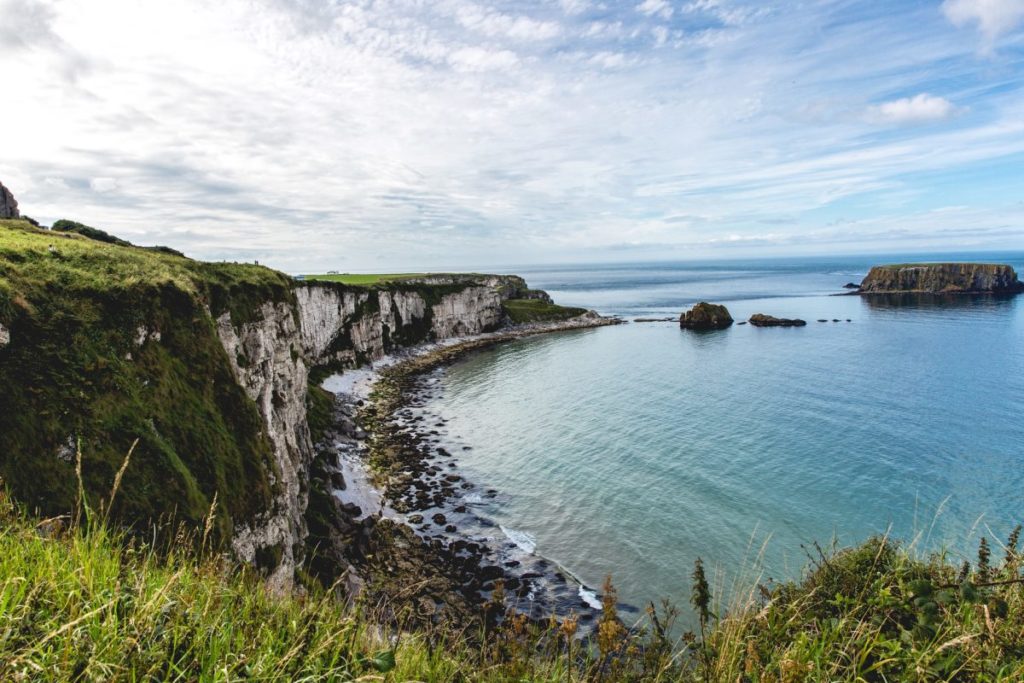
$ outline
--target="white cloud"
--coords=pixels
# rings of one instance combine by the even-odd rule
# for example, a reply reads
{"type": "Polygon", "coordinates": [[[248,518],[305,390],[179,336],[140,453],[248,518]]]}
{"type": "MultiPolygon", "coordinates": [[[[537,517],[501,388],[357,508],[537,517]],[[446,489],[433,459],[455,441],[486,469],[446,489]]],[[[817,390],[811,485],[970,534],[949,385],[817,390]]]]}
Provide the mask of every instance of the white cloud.
{"type": "Polygon", "coordinates": [[[628,60],[625,54],[617,52],[602,52],[594,55],[589,59],[589,63],[599,66],[604,69],[616,69],[625,65],[628,60]]]}
{"type": "Polygon", "coordinates": [[[116,179],[109,177],[99,177],[91,179],[90,183],[91,190],[101,193],[111,192],[117,189],[119,185],[116,179]]]}
{"type": "Polygon", "coordinates": [[[525,16],[514,16],[484,9],[476,5],[465,5],[458,8],[456,16],[460,24],[468,29],[480,32],[489,37],[503,37],[517,41],[532,41],[547,40],[557,37],[561,32],[561,27],[557,22],[535,20],[525,16]]]}
{"type": "Polygon", "coordinates": [[[908,124],[927,123],[945,120],[957,114],[959,110],[954,104],[945,98],[924,93],[920,93],[912,97],[907,97],[885,102],[868,108],[868,119],[874,122],[898,124],[908,124]]]}
{"type": "Polygon", "coordinates": [[[559,4],[563,10],[568,15],[575,15],[580,14],[590,9],[592,3],[588,0],[559,0],[559,4]]]}
{"type": "Polygon", "coordinates": [[[451,52],[448,56],[448,61],[457,71],[480,72],[504,69],[514,66],[518,61],[516,54],[507,50],[494,50],[478,47],[464,47],[451,52]]]}
{"type": "Polygon", "coordinates": [[[666,43],[670,31],[664,26],[655,26],[652,30],[652,34],[655,40],[654,44],[656,47],[660,47],[666,43]]]}
{"type": "Polygon", "coordinates": [[[976,23],[978,29],[984,36],[989,48],[997,38],[1014,30],[1024,21],[1024,0],[944,0],[942,7],[944,14],[954,25],[959,26],[976,23]]]}
{"type": "Polygon", "coordinates": [[[673,9],[670,3],[666,0],[645,0],[636,6],[637,11],[648,16],[658,15],[666,19],[670,18],[673,13],[673,9]]]}

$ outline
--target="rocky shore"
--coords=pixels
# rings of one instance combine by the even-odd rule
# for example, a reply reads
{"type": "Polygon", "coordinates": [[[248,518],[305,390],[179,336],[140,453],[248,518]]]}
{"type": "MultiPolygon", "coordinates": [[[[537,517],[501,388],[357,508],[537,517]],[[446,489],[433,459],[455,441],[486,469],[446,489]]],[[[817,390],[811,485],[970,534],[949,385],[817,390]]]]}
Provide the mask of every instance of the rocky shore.
{"type": "Polygon", "coordinates": [[[595,593],[552,562],[534,553],[530,538],[503,531],[482,509],[501,493],[466,479],[459,471],[443,418],[430,412],[427,405],[436,392],[443,367],[467,353],[526,336],[618,324],[620,320],[588,314],[568,321],[523,325],[491,333],[411,348],[364,368],[329,377],[322,385],[334,395],[332,425],[317,446],[318,468],[312,483],[310,532],[319,549],[311,564],[322,571],[321,579],[339,580],[346,595],[386,609],[395,620],[446,621],[468,624],[500,614],[486,611],[498,591],[505,603],[530,616],[576,613],[584,626],[592,622],[600,605],[595,593]]]}

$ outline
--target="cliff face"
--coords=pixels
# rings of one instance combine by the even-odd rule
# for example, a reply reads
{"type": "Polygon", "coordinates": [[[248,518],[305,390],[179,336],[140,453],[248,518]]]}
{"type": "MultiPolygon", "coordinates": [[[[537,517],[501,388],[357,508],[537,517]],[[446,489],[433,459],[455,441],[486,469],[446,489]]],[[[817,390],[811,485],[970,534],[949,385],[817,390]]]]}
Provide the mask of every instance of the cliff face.
{"type": "Polygon", "coordinates": [[[469,282],[424,283],[405,281],[374,289],[356,288],[330,283],[310,283],[295,289],[304,355],[312,364],[349,368],[378,359],[395,348],[424,342],[480,333],[498,328],[502,321],[502,291],[498,288],[479,284],[476,280],[469,282]]]}
{"type": "Polygon", "coordinates": [[[0,219],[15,219],[19,218],[19,213],[18,204],[11,192],[0,182],[0,219]]]}
{"type": "Polygon", "coordinates": [[[897,293],[904,292],[943,294],[950,293],[1012,293],[1024,291],[1024,284],[1019,281],[1013,268],[1007,265],[966,263],[945,263],[941,264],[913,264],[874,266],[861,283],[860,293],[865,294],[897,293]]]}
{"type": "Polygon", "coordinates": [[[308,471],[313,452],[306,412],[306,400],[308,371],[301,354],[301,338],[293,304],[266,302],[259,307],[253,320],[235,328],[228,312],[217,318],[217,332],[237,381],[257,407],[273,450],[274,467],[268,478],[276,494],[268,507],[251,518],[236,523],[230,544],[238,559],[249,564],[264,564],[271,572],[267,582],[273,590],[283,590],[290,586],[297,561],[301,559],[300,543],[306,534],[304,518],[308,497],[307,487],[308,471]]]}
{"type": "Polygon", "coordinates": [[[250,315],[251,321],[235,325],[229,312],[217,318],[216,330],[237,381],[257,407],[273,450],[274,466],[269,482],[276,493],[270,506],[259,514],[235,524],[230,546],[239,560],[271,569],[268,583],[272,589],[286,590],[302,557],[307,528],[304,517],[308,503],[309,476],[314,454],[305,410],[310,366],[354,367],[378,359],[396,347],[495,329],[502,320],[500,291],[474,283],[415,286],[411,284],[371,290],[313,283],[295,288],[295,304],[264,302],[250,315]]]}

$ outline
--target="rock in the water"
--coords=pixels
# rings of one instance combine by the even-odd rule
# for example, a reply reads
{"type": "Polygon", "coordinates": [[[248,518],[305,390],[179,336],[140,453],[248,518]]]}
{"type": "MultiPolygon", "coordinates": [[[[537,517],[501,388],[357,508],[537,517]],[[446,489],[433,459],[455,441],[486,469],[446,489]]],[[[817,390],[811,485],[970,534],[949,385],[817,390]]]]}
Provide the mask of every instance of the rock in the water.
{"type": "Polygon", "coordinates": [[[872,267],[860,286],[860,294],[921,293],[937,294],[980,293],[1015,293],[1024,291],[1024,286],[1011,266],[998,264],[964,263],[937,263],[933,264],[903,264],[872,267]]]}
{"type": "Polygon", "coordinates": [[[860,285],[857,284],[852,282],[849,282],[844,285],[843,286],[844,289],[859,289],[860,285]]]}
{"type": "Polygon", "coordinates": [[[806,321],[799,319],[793,319],[779,318],[759,313],[751,316],[749,320],[750,324],[759,327],[781,327],[802,326],[806,326],[806,321]]]}
{"type": "Polygon", "coordinates": [[[734,320],[725,306],[701,302],[680,316],[679,322],[681,328],[697,330],[707,330],[724,329],[733,324],[734,320]]]}
{"type": "Polygon", "coordinates": [[[18,203],[11,192],[0,182],[0,219],[9,218],[18,219],[20,215],[18,208],[18,203]]]}

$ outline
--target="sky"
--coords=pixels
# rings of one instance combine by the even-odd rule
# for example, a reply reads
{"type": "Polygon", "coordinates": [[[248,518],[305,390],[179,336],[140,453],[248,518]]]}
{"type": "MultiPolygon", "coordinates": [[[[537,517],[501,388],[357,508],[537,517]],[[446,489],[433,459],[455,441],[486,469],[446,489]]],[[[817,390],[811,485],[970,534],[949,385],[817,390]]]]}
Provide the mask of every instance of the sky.
{"type": "Polygon", "coordinates": [[[790,0],[755,2],[724,0],[519,0],[507,2],[464,0],[90,0],[0,0],[0,181],[15,193],[25,213],[47,224],[60,217],[78,220],[142,244],[167,244],[202,259],[258,261],[292,272],[401,270],[526,264],[895,252],[1024,249],[1024,0],[790,0]]]}

